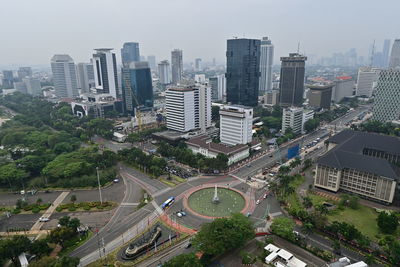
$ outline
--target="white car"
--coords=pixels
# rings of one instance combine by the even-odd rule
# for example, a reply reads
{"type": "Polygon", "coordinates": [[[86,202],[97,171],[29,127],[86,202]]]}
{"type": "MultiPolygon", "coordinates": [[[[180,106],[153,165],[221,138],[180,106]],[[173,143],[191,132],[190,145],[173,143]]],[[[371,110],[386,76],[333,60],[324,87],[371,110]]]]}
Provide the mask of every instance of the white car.
{"type": "Polygon", "coordinates": [[[260,200],[257,200],[256,202],[257,206],[260,202],[260,200]]]}
{"type": "Polygon", "coordinates": [[[50,219],[46,217],[40,217],[39,220],[41,222],[48,222],[50,219]]]}
{"type": "Polygon", "coordinates": [[[183,216],[179,211],[176,215],[180,218],[183,216]]]}

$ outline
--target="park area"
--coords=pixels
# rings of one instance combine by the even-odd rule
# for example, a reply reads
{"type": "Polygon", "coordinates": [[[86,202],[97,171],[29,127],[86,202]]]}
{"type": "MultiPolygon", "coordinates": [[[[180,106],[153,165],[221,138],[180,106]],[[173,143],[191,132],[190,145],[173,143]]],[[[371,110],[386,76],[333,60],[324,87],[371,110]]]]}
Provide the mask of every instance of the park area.
{"type": "Polygon", "coordinates": [[[219,201],[214,203],[213,200],[215,189],[213,188],[205,188],[194,192],[189,196],[188,200],[188,204],[191,209],[195,212],[205,216],[212,217],[224,217],[228,216],[232,213],[236,213],[242,211],[246,204],[245,200],[241,194],[233,190],[225,188],[217,188],[219,201]]]}

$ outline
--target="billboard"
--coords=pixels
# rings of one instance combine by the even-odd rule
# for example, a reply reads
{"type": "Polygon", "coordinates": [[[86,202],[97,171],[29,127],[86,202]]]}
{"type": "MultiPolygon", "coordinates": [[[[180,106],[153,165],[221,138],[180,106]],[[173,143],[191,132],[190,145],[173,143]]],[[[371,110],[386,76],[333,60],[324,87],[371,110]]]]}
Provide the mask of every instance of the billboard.
{"type": "Polygon", "coordinates": [[[298,143],[297,145],[293,146],[289,148],[288,147],[288,151],[287,158],[290,159],[291,159],[299,155],[300,147],[298,143]]]}

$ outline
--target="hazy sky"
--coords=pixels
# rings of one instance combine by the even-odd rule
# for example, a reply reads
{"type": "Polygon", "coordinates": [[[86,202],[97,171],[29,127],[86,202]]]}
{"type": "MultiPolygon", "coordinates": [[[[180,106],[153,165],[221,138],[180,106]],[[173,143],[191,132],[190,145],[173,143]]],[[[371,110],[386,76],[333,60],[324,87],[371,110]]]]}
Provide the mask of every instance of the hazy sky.
{"type": "Polygon", "coordinates": [[[252,38],[270,37],[275,45],[275,62],[281,56],[297,50],[297,43],[301,41],[301,51],[307,54],[330,55],[334,52],[343,52],[354,46],[360,54],[367,54],[370,45],[375,38],[380,50],[384,38],[392,39],[400,37],[400,24],[399,20],[400,0],[171,0],[0,0],[1,12],[0,65],[9,64],[29,65],[38,64],[48,64],[52,55],[58,53],[67,53],[77,62],[89,61],[93,48],[104,47],[114,47],[120,63],[120,48],[125,41],[136,41],[140,43],[140,51],[142,55],[156,54],[157,60],[170,59],[170,50],[177,48],[183,49],[184,62],[190,61],[197,57],[209,62],[214,57],[219,61],[225,61],[226,40],[234,36],[252,38]]]}

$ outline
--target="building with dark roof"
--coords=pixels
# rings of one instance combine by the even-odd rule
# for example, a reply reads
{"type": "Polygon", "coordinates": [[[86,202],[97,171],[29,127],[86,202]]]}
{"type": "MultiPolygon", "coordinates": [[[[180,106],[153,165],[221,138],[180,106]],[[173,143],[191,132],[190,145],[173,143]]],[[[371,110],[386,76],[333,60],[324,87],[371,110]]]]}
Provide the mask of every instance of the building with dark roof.
{"type": "Polygon", "coordinates": [[[189,149],[191,149],[195,154],[198,153],[210,158],[215,158],[219,153],[224,154],[228,157],[228,165],[232,164],[248,157],[249,155],[249,146],[246,144],[239,144],[232,146],[226,145],[222,143],[213,143],[211,137],[205,135],[201,135],[196,137],[189,139],[186,143],[189,149]]]}
{"type": "Polygon", "coordinates": [[[314,186],[336,192],[342,190],[354,193],[366,198],[387,203],[392,203],[395,193],[398,179],[400,178],[400,170],[398,166],[400,162],[400,138],[364,132],[345,130],[327,140],[328,152],[323,155],[317,162],[315,173],[314,182],[314,186]]]}

